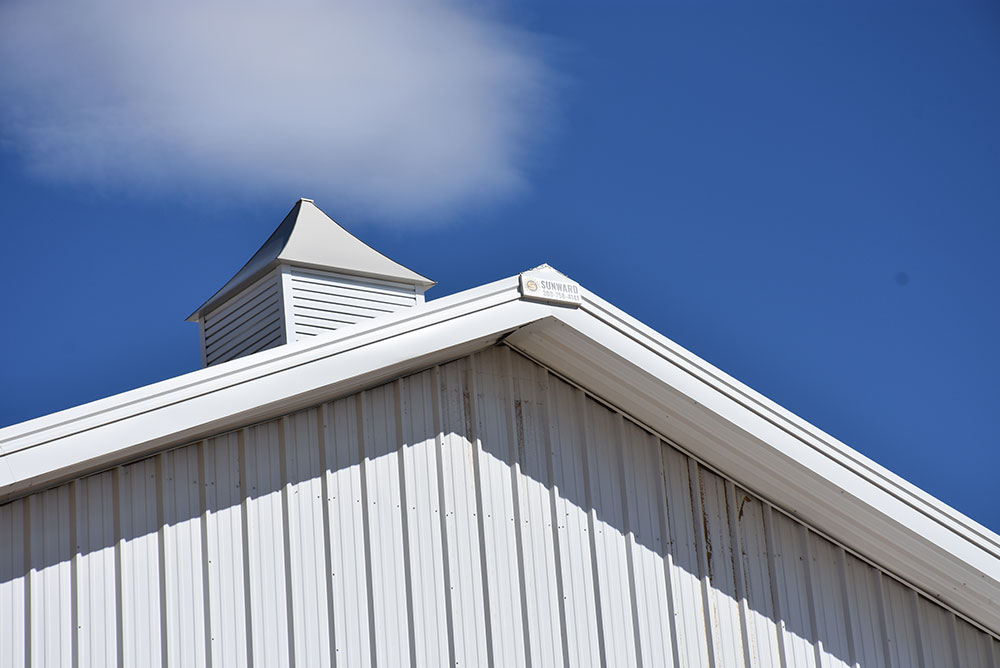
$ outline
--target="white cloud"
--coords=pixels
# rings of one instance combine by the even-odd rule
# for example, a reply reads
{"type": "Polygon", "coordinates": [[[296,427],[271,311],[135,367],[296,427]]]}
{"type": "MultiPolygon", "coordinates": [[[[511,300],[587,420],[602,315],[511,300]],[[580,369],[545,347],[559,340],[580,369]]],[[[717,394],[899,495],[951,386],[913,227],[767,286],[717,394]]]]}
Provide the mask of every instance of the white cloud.
{"type": "Polygon", "coordinates": [[[0,5],[0,124],[5,140],[19,150],[33,174],[109,189],[220,191],[232,196],[313,196],[334,210],[345,207],[398,221],[430,219],[515,192],[524,185],[526,159],[544,124],[552,78],[542,58],[539,38],[468,6],[445,2],[307,2],[274,4],[250,1],[148,3],[36,1],[0,5]]]}

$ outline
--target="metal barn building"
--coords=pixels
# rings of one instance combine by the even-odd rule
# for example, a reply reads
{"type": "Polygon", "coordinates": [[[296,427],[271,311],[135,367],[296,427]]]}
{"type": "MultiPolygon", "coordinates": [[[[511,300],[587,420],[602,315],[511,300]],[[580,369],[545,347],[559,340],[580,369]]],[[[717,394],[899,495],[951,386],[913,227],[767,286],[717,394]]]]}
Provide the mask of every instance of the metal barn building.
{"type": "Polygon", "coordinates": [[[0,430],[0,666],[717,666],[1000,667],[1000,537],[746,387],[547,266],[426,303],[427,280],[357,241],[307,200],[301,200],[250,262],[191,318],[200,324],[206,369],[0,430]]]}

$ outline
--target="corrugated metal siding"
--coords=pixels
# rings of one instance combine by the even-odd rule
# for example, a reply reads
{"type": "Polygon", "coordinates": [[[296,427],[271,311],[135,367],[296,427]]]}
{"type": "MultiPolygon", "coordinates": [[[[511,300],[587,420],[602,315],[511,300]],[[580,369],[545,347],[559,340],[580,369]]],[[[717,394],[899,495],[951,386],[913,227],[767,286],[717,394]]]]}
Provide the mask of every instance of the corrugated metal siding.
{"type": "Polygon", "coordinates": [[[1000,668],[1000,644],[982,631],[814,532],[518,354],[502,346],[327,404],[187,446],[0,506],[0,666],[120,665],[565,666],[978,666],[1000,668]]]}
{"type": "Polygon", "coordinates": [[[287,293],[291,298],[289,313],[294,340],[298,340],[360,322],[416,305],[417,298],[414,286],[357,277],[350,277],[322,271],[290,267],[285,277],[291,287],[287,293]]]}
{"type": "Polygon", "coordinates": [[[282,313],[280,272],[272,272],[252,285],[218,308],[205,316],[202,326],[204,360],[205,366],[209,366],[275,347],[285,342],[284,323],[282,313]]]}

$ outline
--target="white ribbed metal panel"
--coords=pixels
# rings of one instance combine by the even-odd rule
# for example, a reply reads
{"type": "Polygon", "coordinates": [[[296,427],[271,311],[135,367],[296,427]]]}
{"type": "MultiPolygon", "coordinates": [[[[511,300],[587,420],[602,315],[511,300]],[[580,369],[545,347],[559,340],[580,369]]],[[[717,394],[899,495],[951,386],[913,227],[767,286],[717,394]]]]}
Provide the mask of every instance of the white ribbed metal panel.
{"type": "Polygon", "coordinates": [[[282,312],[281,273],[274,270],[205,316],[201,324],[202,336],[203,364],[207,366],[238,358],[256,352],[269,349],[285,343],[285,332],[282,312]]]}
{"type": "Polygon", "coordinates": [[[285,309],[288,326],[287,340],[299,340],[368,320],[406,308],[415,306],[421,296],[414,285],[360,277],[289,266],[283,266],[282,270],[286,304],[285,309]]]}
{"type": "Polygon", "coordinates": [[[174,450],[0,506],[0,666],[118,665],[565,666],[976,666],[1000,668],[1000,644],[981,630],[832,542],[506,347],[498,347],[346,398],[174,450]]]}

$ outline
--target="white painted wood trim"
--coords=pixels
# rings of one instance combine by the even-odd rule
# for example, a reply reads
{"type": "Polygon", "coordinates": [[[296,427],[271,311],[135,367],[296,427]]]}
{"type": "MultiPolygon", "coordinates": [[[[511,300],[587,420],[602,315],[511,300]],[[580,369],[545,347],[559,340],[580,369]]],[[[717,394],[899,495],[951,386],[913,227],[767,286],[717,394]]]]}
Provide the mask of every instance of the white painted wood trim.
{"type": "Polygon", "coordinates": [[[199,332],[199,337],[201,357],[201,362],[202,368],[206,368],[208,366],[207,359],[206,333],[205,328],[205,322],[203,317],[199,317],[197,321],[199,332]]]}
{"type": "Polygon", "coordinates": [[[276,271],[278,272],[280,303],[280,315],[283,334],[282,345],[295,341],[294,326],[294,320],[290,315],[292,308],[293,301],[292,274],[292,268],[286,264],[282,264],[276,271]]]}

